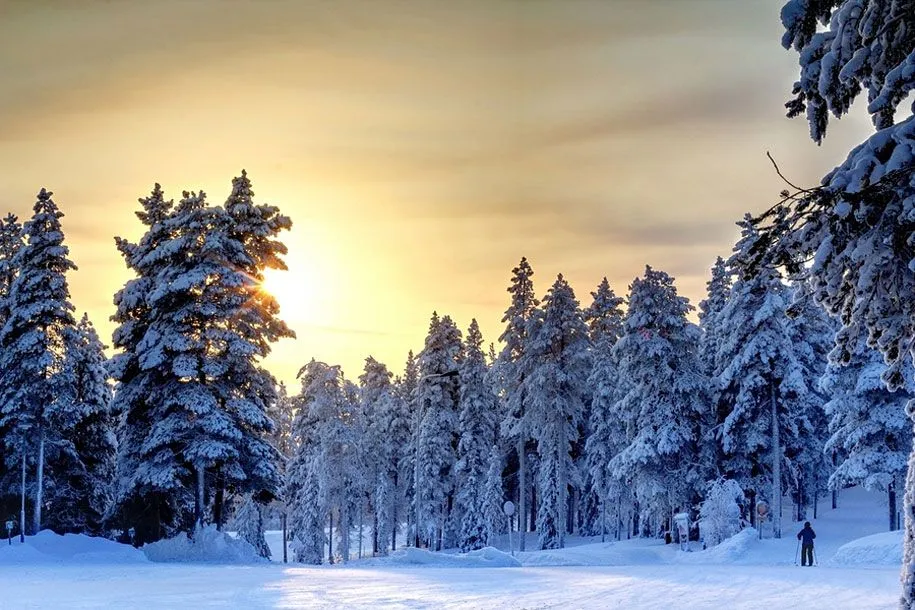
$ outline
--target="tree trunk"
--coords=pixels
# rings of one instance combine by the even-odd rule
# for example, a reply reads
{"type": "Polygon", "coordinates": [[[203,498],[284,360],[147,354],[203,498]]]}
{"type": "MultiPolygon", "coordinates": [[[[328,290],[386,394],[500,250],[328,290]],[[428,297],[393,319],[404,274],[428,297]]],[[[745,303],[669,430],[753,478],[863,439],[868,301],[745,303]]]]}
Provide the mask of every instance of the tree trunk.
{"type": "Polygon", "coordinates": [[[818,477],[814,475],[813,498],[813,517],[815,521],[818,516],[818,477]]]}
{"type": "Polygon", "coordinates": [[[25,533],[26,521],[25,516],[26,508],[25,510],[26,487],[26,457],[25,452],[23,452],[22,461],[22,475],[21,498],[20,527],[20,542],[24,544],[25,538],[25,533]]]}
{"type": "Polygon", "coordinates": [[[392,499],[392,544],[391,548],[392,552],[396,550],[397,530],[398,526],[397,501],[397,487],[398,483],[396,474],[395,473],[394,482],[394,493],[392,499]]]}
{"type": "Polygon", "coordinates": [[[772,494],[773,510],[771,510],[773,527],[773,537],[777,539],[781,539],[781,522],[782,500],[781,475],[781,449],[775,386],[773,385],[770,390],[770,407],[772,443],[772,494]]]}
{"type": "Polygon", "coordinates": [[[202,529],[203,525],[204,492],[205,486],[205,471],[203,465],[197,467],[197,492],[195,502],[195,528],[202,529]]]}
{"type": "Polygon", "coordinates": [[[334,523],[332,509],[329,513],[329,523],[328,546],[328,564],[334,564],[333,549],[333,545],[334,523]]]}
{"type": "Polygon", "coordinates": [[[889,521],[889,530],[894,532],[897,528],[896,519],[896,497],[895,482],[891,481],[888,487],[888,499],[889,521]]]}
{"type": "Polygon", "coordinates": [[[915,610],[915,553],[912,552],[915,548],[915,468],[911,467],[915,462],[915,444],[914,442],[909,459],[910,466],[907,471],[903,503],[905,516],[903,538],[903,567],[902,572],[903,590],[900,608],[904,610],[915,610]]]}
{"type": "Polygon", "coordinates": [[[537,490],[535,485],[531,484],[530,487],[530,503],[529,518],[530,522],[528,531],[537,531],[536,523],[537,509],[537,490]]]}
{"type": "Polygon", "coordinates": [[[222,531],[224,516],[225,480],[220,466],[217,466],[216,471],[216,489],[214,501],[214,512],[213,517],[218,531],[222,531]]]}
{"type": "MultiPolygon", "coordinates": [[[[372,548],[372,556],[377,556],[379,553],[379,541],[378,530],[379,526],[378,511],[378,507],[374,507],[373,514],[373,525],[372,548]]],[[[376,504],[379,500],[376,493],[376,504]]],[[[361,542],[361,526],[360,528],[360,544],[361,542]]],[[[360,521],[361,523],[361,516],[360,521]]],[[[361,551],[360,556],[361,558],[361,551]]]]}
{"type": "Polygon", "coordinates": [[[287,517],[285,504],[284,503],[283,512],[281,516],[282,528],[283,554],[283,563],[288,563],[287,538],[287,517]]]}
{"type": "Polygon", "coordinates": [[[519,519],[520,525],[519,530],[519,551],[525,552],[525,534],[527,530],[526,495],[526,470],[525,447],[526,433],[522,424],[520,436],[518,441],[519,475],[519,519]]]}
{"type": "Polygon", "coordinates": [[[44,459],[44,448],[45,440],[43,429],[40,433],[38,462],[37,469],[37,482],[36,501],[34,509],[34,531],[36,534],[41,531],[41,527],[43,496],[43,481],[44,459]]]}

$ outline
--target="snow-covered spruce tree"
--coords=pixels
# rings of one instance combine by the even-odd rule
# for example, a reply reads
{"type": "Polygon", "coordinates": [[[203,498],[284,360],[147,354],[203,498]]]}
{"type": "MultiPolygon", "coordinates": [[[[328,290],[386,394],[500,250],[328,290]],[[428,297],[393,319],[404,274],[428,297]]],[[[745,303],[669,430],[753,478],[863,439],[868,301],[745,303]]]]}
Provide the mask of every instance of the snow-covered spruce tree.
{"type": "MultiPolygon", "coordinates": [[[[395,378],[394,385],[395,396],[402,406],[404,417],[408,425],[408,440],[400,449],[398,453],[398,479],[400,483],[397,496],[397,500],[403,508],[402,512],[405,516],[407,545],[415,544],[418,538],[415,520],[416,512],[413,508],[414,501],[415,463],[414,457],[415,443],[415,434],[419,424],[419,410],[417,406],[416,391],[419,377],[417,361],[411,349],[406,360],[403,375],[395,378]]],[[[391,547],[396,548],[396,544],[391,547]]]]}
{"type": "Polygon", "coordinates": [[[805,284],[797,283],[790,288],[789,299],[792,303],[788,310],[788,329],[808,392],[798,398],[793,408],[809,425],[810,433],[801,435],[796,445],[788,443],[785,448],[788,476],[792,486],[796,510],[795,517],[797,521],[805,521],[807,507],[813,503],[813,518],[817,516],[817,499],[827,492],[829,478],[833,471],[831,460],[822,449],[828,437],[828,422],[824,407],[829,397],[821,390],[820,380],[826,370],[828,355],[834,345],[834,339],[837,327],[833,320],[809,298],[809,292],[805,284]]]}
{"type": "Polygon", "coordinates": [[[276,400],[276,380],[260,363],[270,352],[272,342],[296,336],[281,319],[277,300],[261,288],[265,269],[286,270],[286,265],[282,258],[288,250],[278,236],[291,228],[291,220],[271,204],[257,204],[246,172],[242,170],[241,176],[232,179],[232,190],[223,207],[226,217],[224,248],[228,272],[221,278],[224,284],[224,320],[208,330],[211,360],[205,369],[218,362],[220,375],[213,375],[212,381],[221,384],[218,401],[241,436],[232,448],[238,455],[225,460],[213,460],[214,481],[213,520],[221,528],[226,493],[253,493],[262,501],[267,501],[277,494],[281,479],[277,466],[279,456],[269,441],[272,424],[267,414],[270,404],[276,400]]]}
{"type": "Polygon", "coordinates": [[[906,403],[915,395],[915,372],[909,364],[905,368],[906,385],[893,392],[887,390],[881,378],[886,368],[880,353],[867,347],[863,334],[858,340],[849,362],[843,366],[837,363],[830,363],[821,381],[821,388],[830,399],[825,406],[830,435],[825,445],[826,455],[836,455],[837,463],[828,485],[835,490],[850,485],[862,485],[865,489],[885,491],[888,497],[889,530],[897,529],[897,507],[896,492],[904,480],[912,442],[911,423],[905,412],[906,403]]]}
{"type": "Polygon", "coordinates": [[[687,320],[686,315],[691,308],[687,299],[678,295],[671,276],[647,266],[644,277],[635,279],[631,285],[623,335],[612,350],[620,381],[621,397],[613,406],[611,415],[626,428],[626,444],[610,463],[610,473],[633,489],[642,516],[665,519],[673,510],[690,506],[697,497],[705,478],[704,465],[697,463],[698,447],[703,420],[709,408],[707,394],[708,382],[702,373],[697,356],[698,328],[687,320]]]}
{"type": "Polygon", "coordinates": [[[717,466],[723,462],[719,443],[715,442],[714,422],[722,420],[729,409],[727,405],[722,403],[722,394],[715,381],[724,369],[718,355],[721,340],[719,326],[719,317],[727,302],[732,284],[732,273],[722,258],[718,256],[711,272],[711,278],[707,284],[707,296],[699,305],[699,324],[701,332],[699,343],[699,358],[705,375],[711,379],[710,398],[712,406],[710,417],[710,424],[705,430],[700,448],[700,461],[705,464],[710,464],[709,474],[713,479],[720,474],[717,466]]]}
{"type": "Polygon", "coordinates": [[[419,377],[415,393],[418,409],[418,425],[414,437],[415,492],[414,507],[419,542],[440,551],[446,537],[454,491],[454,466],[456,459],[459,391],[460,383],[455,373],[460,365],[462,348],[461,334],[448,315],[440,319],[437,313],[433,313],[424,349],[418,356],[419,377]]]}
{"type": "MultiPolygon", "coordinates": [[[[460,399],[458,460],[455,466],[456,474],[456,504],[461,523],[458,545],[464,552],[481,548],[490,544],[489,535],[492,527],[488,520],[486,501],[492,490],[487,490],[487,474],[490,464],[490,452],[496,440],[497,418],[497,402],[487,382],[487,368],[482,347],[483,339],[477,322],[474,318],[470,324],[464,344],[464,357],[460,370],[460,399]]],[[[501,491],[501,477],[498,485],[501,491]]]]}
{"type": "MultiPolygon", "coordinates": [[[[0,221],[0,329],[8,317],[7,301],[10,288],[17,274],[17,269],[14,262],[16,254],[22,245],[21,225],[15,215],[11,214],[0,221]]],[[[21,489],[21,478],[20,465],[16,464],[9,468],[6,460],[0,460],[0,506],[7,508],[6,513],[13,514],[19,504],[21,489]]],[[[6,436],[4,430],[0,427],[0,437],[6,436]]]]}
{"type": "Polygon", "coordinates": [[[385,365],[370,356],[365,361],[363,372],[359,378],[359,416],[365,426],[365,435],[360,440],[360,452],[364,458],[364,475],[367,481],[366,492],[366,501],[369,505],[372,521],[372,556],[380,554],[379,543],[386,545],[389,533],[393,486],[391,480],[387,475],[387,458],[380,454],[387,449],[385,436],[386,430],[381,427],[378,415],[380,404],[392,390],[392,375],[385,365]]]}
{"type": "Polygon", "coordinates": [[[526,420],[527,399],[523,390],[524,376],[519,364],[523,357],[527,336],[527,324],[537,310],[539,302],[535,295],[532,278],[534,272],[524,256],[518,266],[513,269],[511,283],[507,290],[511,295],[511,302],[502,319],[506,327],[498,339],[504,346],[494,367],[501,386],[499,391],[505,404],[503,408],[504,418],[500,425],[500,437],[515,443],[518,465],[517,477],[518,493],[518,515],[520,535],[519,550],[525,551],[525,533],[528,528],[528,485],[527,458],[530,430],[526,420]]]}
{"type": "Polygon", "coordinates": [[[363,415],[367,423],[367,437],[362,445],[365,453],[366,475],[369,479],[368,490],[372,497],[373,517],[373,554],[387,555],[389,540],[393,549],[396,544],[396,532],[398,516],[398,489],[401,483],[399,475],[400,458],[405,446],[409,443],[410,428],[407,414],[391,380],[392,375],[384,364],[368,356],[365,365],[364,372],[360,379],[360,401],[363,415]]]}
{"type": "Polygon", "coordinates": [[[32,468],[36,479],[32,531],[36,532],[42,528],[42,510],[50,498],[44,496],[46,483],[53,499],[56,483],[65,484],[69,475],[61,465],[78,460],[72,436],[73,428],[83,419],[83,413],[72,404],[70,379],[64,372],[67,336],[76,326],[65,273],[77,267],[69,260],[60,221],[63,215],[51,198],[52,193],[43,188],[39,193],[32,218],[22,227],[26,242],[15,255],[13,263],[18,272],[10,287],[6,305],[8,316],[0,333],[0,425],[3,432],[7,468],[32,468]]]}
{"type": "Polygon", "coordinates": [[[70,386],[68,399],[72,404],[72,409],[79,414],[72,431],[68,433],[74,450],[65,469],[68,474],[65,482],[55,484],[56,493],[49,495],[48,525],[55,530],[100,535],[103,530],[103,518],[111,503],[117,445],[114,423],[110,410],[112,392],[109,384],[103,345],[85,313],[76,328],[67,333],[67,349],[64,371],[70,386]]]}
{"type": "Polygon", "coordinates": [[[255,500],[251,494],[243,499],[240,507],[234,516],[237,533],[239,538],[251,544],[260,556],[268,559],[272,556],[270,549],[266,542],[264,534],[264,506],[255,500]]]}
{"type": "Polygon", "coordinates": [[[16,215],[8,214],[4,219],[0,220],[0,323],[4,323],[8,315],[6,308],[6,302],[13,282],[18,274],[18,270],[15,263],[15,258],[23,243],[22,228],[16,215]]]}
{"type": "Polygon", "coordinates": [[[725,262],[721,257],[717,257],[711,272],[711,278],[707,284],[707,298],[700,302],[698,315],[700,328],[702,332],[699,344],[699,357],[706,375],[712,377],[721,373],[722,365],[717,361],[720,336],[718,318],[727,302],[732,285],[732,273],[725,262]]]}
{"type": "Polygon", "coordinates": [[[609,416],[609,408],[615,386],[615,368],[612,363],[611,349],[623,332],[623,313],[620,307],[624,301],[611,289],[607,278],[603,278],[596,292],[592,292],[592,303],[584,312],[584,319],[588,325],[592,348],[591,369],[587,385],[590,395],[586,397],[588,416],[585,432],[585,454],[581,476],[584,481],[581,525],[580,530],[583,535],[605,534],[607,504],[611,502],[615,504],[617,499],[609,496],[611,486],[607,469],[614,446],[619,448],[619,443],[614,443],[620,428],[609,416]]]}
{"type": "MultiPolygon", "coordinates": [[[[187,193],[176,208],[164,203],[157,187],[140,217],[150,228],[137,247],[120,240],[119,246],[140,281],[126,286],[116,298],[119,305],[115,342],[124,352],[113,366],[114,377],[120,381],[118,393],[125,392],[123,438],[136,434],[134,454],[124,456],[117,513],[123,522],[144,494],[142,488],[155,488],[173,496],[176,489],[194,489],[194,523],[203,523],[208,500],[212,499],[213,519],[221,527],[225,492],[256,492],[267,501],[276,491],[278,457],[267,436],[272,429],[266,406],[275,399],[275,381],[257,362],[269,352],[269,343],[290,333],[278,318],[276,301],[258,288],[264,267],[281,267],[277,260],[286,249],[273,238],[289,221],[276,215],[275,207],[252,205],[245,176],[233,182],[233,192],[225,207],[207,207],[204,194],[187,193]]],[[[177,520],[188,527],[180,508],[177,520]]]]}
{"type": "Polygon", "coordinates": [[[117,351],[109,363],[109,372],[116,383],[111,412],[118,418],[118,446],[115,499],[106,521],[114,527],[135,529],[135,544],[139,545],[171,536],[193,525],[193,483],[187,470],[174,468],[174,456],[167,446],[156,452],[148,442],[151,426],[162,419],[157,406],[149,397],[149,391],[163,382],[161,369],[156,362],[149,366],[145,353],[150,339],[156,336],[149,332],[156,316],[147,299],[157,286],[158,278],[169,264],[169,257],[163,249],[175,230],[175,222],[167,222],[174,212],[174,202],[165,199],[160,185],[156,183],[149,197],[138,199],[143,209],[135,214],[147,230],[136,244],[115,237],[117,246],[129,269],[136,274],[114,297],[116,311],[112,319],[118,324],[113,334],[113,346],[117,351]]]}
{"type": "MultiPolygon", "coordinates": [[[[268,415],[274,424],[274,430],[270,438],[271,442],[278,453],[278,469],[280,473],[281,480],[285,482],[288,463],[293,454],[292,427],[295,415],[296,403],[293,397],[289,396],[285,384],[281,382],[277,385],[276,400],[268,406],[268,415]]],[[[268,522],[277,520],[284,533],[284,540],[288,540],[287,509],[286,499],[282,494],[285,488],[284,486],[280,488],[280,495],[269,507],[264,519],[268,522]]]]}
{"type": "MultiPolygon", "coordinates": [[[[796,348],[786,313],[790,298],[789,290],[776,270],[768,267],[753,278],[741,278],[735,281],[729,300],[719,318],[721,338],[718,357],[724,368],[718,378],[724,409],[720,414],[716,434],[723,456],[722,471],[727,478],[736,480],[750,499],[752,507],[760,496],[766,496],[771,507],[774,537],[781,537],[781,502],[785,481],[790,474],[785,470],[786,447],[800,447],[803,436],[815,433],[808,418],[813,379],[808,379],[796,348]]],[[[747,219],[741,222],[742,238],[735,247],[735,259],[743,255],[756,239],[756,232],[747,219]]]]}
{"type": "MultiPolygon", "coordinates": [[[[891,0],[838,0],[826,3],[791,0],[782,8],[783,45],[798,52],[801,68],[788,109],[791,116],[806,112],[812,138],[819,143],[825,135],[831,110],[837,117],[847,113],[860,90],[868,90],[867,110],[879,131],[851,152],[844,163],[824,177],[821,188],[782,193],[783,199],[755,221],[762,230],[749,262],[750,273],[759,263],[782,264],[811,281],[815,300],[843,322],[832,357],[839,363],[849,362],[860,333],[868,332],[868,345],[883,352],[888,366],[882,377],[890,389],[903,387],[903,361],[910,355],[915,335],[915,281],[911,269],[910,238],[915,228],[911,211],[915,197],[915,113],[910,109],[897,118],[897,110],[915,85],[915,14],[910,3],[891,0]]],[[[915,458],[913,454],[907,476],[905,506],[906,519],[901,608],[915,609],[915,458]]]]}
{"type": "Polygon", "coordinates": [[[700,506],[699,517],[700,534],[708,547],[716,546],[722,542],[738,533],[742,527],[741,506],[745,501],[745,497],[739,483],[732,479],[719,478],[711,483],[700,506]]]}
{"type": "Polygon", "coordinates": [[[349,457],[341,446],[350,440],[346,430],[349,407],[345,380],[339,367],[312,360],[299,373],[303,388],[297,399],[298,406],[292,435],[295,452],[288,466],[285,493],[289,511],[290,529],[296,561],[308,563],[321,563],[324,546],[329,540],[325,532],[330,521],[332,530],[333,515],[339,501],[344,480],[342,460],[349,457]]]}
{"type": "Polygon", "coordinates": [[[493,445],[488,456],[487,471],[482,493],[483,497],[482,501],[484,520],[487,529],[486,534],[488,544],[493,545],[497,536],[504,534],[508,526],[508,518],[504,513],[504,508],[505,497],[502,477],[503,465],[502,453],[497,444],[493,445]]]}
{"type": "Polygon", "coordinates": [[[538,487],[537,527],[540,549],[564,548],[569,506],[569,487],[580,485],[572,454],[572,445],[578,439],[584,408],[583,402],[590,365],[588,330],[572,288],[560,273],[544,299],[542,312],[529,321],[521,368],[524,379],[523,390],[527,397],[526,415],[532,433],[537,441],[540,459],[538,487]]]}

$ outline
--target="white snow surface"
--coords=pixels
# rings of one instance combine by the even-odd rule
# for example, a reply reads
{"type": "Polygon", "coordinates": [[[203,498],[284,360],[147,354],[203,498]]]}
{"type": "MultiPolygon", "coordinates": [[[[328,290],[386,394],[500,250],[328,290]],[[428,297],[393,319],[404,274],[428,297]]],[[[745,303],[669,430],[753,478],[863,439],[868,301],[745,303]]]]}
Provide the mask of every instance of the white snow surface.
{"type": "MultiPolygon", "coordinates": [[[[570,537],[566,549],[509,554],[507,538],[493,547],[469,554],[400,549],[389,557],[357,560],[331,566],[310,566],[277,562],[218,564],[195,555],[176,540],[157,544],[169,549],[169,563],[148,562],[143,552],[110,541],[79,536],[59,536],[46,532],[0,548],[0,607],[5,608],[229,608],[548,609],[710,609],[727,608],[768,610],[780,608],[871,610],[896,608],[900,591],[900,532],[888,533],[884,495],[853,489],[842,491],[836,511],[821,501],[817,517],[807,515],[817,533],[816,548],[818,567],[796,568],[798,524],[791,523],[787,508],[783,520],[784,538],[775,541],[764,526],[762,540],[749,528],[711,549],[686,552],[657,540],[639,539],[616,541],[570,537]]],[[[275,560],[283,558],[279,533],[267,532],[275,560]]],[[[224,536],[214,540],[220,562],[238,556],[220,554],[231,545],[224,536]]],[[[536,533],[525,539],[529,549],[536,545],[536,533]]]]}

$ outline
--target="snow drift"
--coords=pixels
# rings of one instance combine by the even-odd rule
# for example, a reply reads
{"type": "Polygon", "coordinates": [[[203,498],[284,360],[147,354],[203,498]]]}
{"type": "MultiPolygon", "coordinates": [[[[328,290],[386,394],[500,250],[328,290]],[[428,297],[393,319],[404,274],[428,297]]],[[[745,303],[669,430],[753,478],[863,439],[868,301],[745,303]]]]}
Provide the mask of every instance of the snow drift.
{"type": "Polygon", "coordinates": [[[466,553],[455,555],[431,552],[427,550],[408,547],[395,552],[382,562],[391,565],[400,565],[442,567],[490,568],[495,567],[520,567],[521,563],[509,554],[492,547],[487,547],[466,553]]]}
{"type": "Polygon", "coordinates": [[[118,564],[147,562],[146,555],[129,545],[123,544],[106,539],[75,534],[59,535],[49,530],[44,530],[33,536],[26,537],[25,543],[20,543],[17,537],[10,546],[5,540],[0,550],[0,565],[12,565],[42,563],[114,563],[118,564]]]}
{"type": "Polygon", "coordinates": [[[141,550],[150,561],[159,562],[194,562],[217,563],[257,563],[268,561],[259,556],[253,546],[243,540],[237,539],[216,529],[216,525],[210,525],[198,532],[193,540],[183,532],[173,538],[144,545],[141,550]]]}
{"type": "Polygon", "coordinates": [[[846,566],[863,565],[892,565],[896,566],[902,564],[903,548],[903,540],[902,531],[892,531],[868,536],[854,540],[840,547],[829,563],[846,566]]]}

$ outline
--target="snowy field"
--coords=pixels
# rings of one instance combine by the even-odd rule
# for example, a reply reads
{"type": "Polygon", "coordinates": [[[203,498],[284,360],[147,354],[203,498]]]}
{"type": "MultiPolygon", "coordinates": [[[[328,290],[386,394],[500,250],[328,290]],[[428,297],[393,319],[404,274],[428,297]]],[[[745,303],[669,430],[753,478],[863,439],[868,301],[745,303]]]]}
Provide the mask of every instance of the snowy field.
{"type": "MultiPolygon", "coordinates": [[[[352,561],[344,566],[302,567],[283,563],[229,564],[197,562],[152,562],[143,552],[108,541],[75,536],[60,537],[47,533],[0,548],[0,608],[482,608],[598,608],[715,608],[894,609],[900,590],[901,534],[885,532],[885,509],[880,495],[848,489],[840,498],[840,508],[832,511],[824,502],[816,520],[818,568],[795,567],[797,525],[785,519],[785,539],[759,541],[750,529],[708,551],[683,552],[649,539],[604,543],[572,538],[569,548],[559,551],[516,553],[516,558],[492,548],[467,556],[402,549],[392,557],[352,561]]],[[[234,549],[225,549],[224,557],[242,558],[234,549]]],[[[279,536],[270,535],[273,547],[279,546],[279,536]]],[[[280,548],[274,548],[274,555],[281,558],[280,548]]],[[[159,559],[170,558],[160,550],[159,559]]]]}

